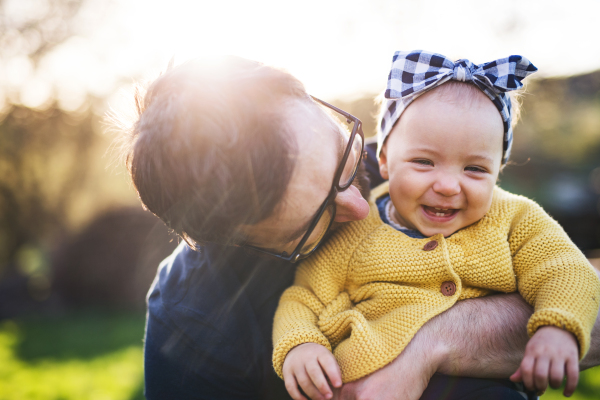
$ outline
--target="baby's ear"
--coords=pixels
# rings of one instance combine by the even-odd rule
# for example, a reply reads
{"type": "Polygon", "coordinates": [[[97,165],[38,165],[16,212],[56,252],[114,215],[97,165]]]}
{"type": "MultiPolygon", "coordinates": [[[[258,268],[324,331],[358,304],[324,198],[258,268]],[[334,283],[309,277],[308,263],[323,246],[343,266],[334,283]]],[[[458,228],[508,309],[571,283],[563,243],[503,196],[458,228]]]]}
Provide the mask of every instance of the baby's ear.
{"type": "Polygon", "coordinates": [[[386,146],[384,145],[379,155],[379,161],[378,159],[379,164],[380,174],[384,180],[389,180],[389,175],[387,163],[386,146]]]}

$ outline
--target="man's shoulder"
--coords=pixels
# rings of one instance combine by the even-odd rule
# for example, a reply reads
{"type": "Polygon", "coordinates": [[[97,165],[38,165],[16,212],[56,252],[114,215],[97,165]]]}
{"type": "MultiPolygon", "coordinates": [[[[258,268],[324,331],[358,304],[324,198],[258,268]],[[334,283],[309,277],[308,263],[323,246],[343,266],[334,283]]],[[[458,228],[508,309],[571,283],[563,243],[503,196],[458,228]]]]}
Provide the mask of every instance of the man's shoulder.
{"type": "Polygon", "coordinates": [[[225,271],[215,268],[217,261],[208,247],[203,247],[198,250],[193,250],[183,241],[159,266],[157,275],[149,294],[150,298],[154,293],[159,293],[166,307],[172,307],[191,297],[198,296],[205,297],[209,294],[204,289],[216,288],[221,289],[215,292],[218,297],[227,295],[222,288],[230,285],[233,277],[225,271]]]}
{"type": "Polygon", "coordinates": [[[186,243],[182,243],[160,264],[157,275],[149,294],[149,301],[155,296],[159,296],[164,307],[171,309],[181,306],[192,310],[196,310],[205,315],[224,303],[230,303],[241,296],[254,296],[260,289],[256,285],[288,285],[293,273],[293,269],[279,266],[277,261],[268,261],[262,258],[250,255],[241,249],[234,247],[208,244],[200,247],[196,250],[191,249],[186,243]],[[257,275],[267,275],[268,279],[256,283],[257,275]]]}
{"type": "Polygon", "coordinates": [[[196,252],[183,243],[161,263],[155,280],[148,296],[148,309],[150,317],[159,319],[173,329],[181,330],[195,340],[202,340],[211,330],[223,337],[239,335],[239,329],[248,331],[255,330],[261,332],[263,323],[260,313],[264,310],[264,305],[277,297],[293,281],[293,269],[249,255],[237,248],[233,247],[207,245],[202,247],[196,252]]]}
{"type": "Polygon", "coordinates": [[[206,270],[209,262],[208,258],[203,254],[196,252],[189,248],[185,242],[182,242],[172,253],[160,263],[157,274],[149,293],[150,298],[154,293],[160,293],[162,299],[172,305],[177,304],[185,296],[190,285],[190,278],[198,271],[206,270]]]}

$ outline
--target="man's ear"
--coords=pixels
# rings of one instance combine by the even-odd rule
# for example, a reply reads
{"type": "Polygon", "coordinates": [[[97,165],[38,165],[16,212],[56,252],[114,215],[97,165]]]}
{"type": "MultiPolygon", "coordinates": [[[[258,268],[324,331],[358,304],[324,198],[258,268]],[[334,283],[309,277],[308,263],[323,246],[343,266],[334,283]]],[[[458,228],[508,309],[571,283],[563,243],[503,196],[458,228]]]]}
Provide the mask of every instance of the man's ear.
{"type": "Polygon", "coordinates": [[[380,153],[378,163],[379,161],[379,166],[380,174],[384,180],[389,180],[389,175],[387,162],[386,147],[388,147],[384,145],[380,153]]]}

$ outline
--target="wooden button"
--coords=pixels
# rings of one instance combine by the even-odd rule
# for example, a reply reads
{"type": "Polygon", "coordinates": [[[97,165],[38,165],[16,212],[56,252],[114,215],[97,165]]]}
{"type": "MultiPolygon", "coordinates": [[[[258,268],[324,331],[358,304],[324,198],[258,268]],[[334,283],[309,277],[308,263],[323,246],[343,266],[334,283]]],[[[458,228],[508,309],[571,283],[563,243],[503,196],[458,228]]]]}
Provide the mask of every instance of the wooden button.
{"type": "Polygon", "coordinates": [[[423,248],[423,250],[428,251],[434,250],[438,245],[438,242],[434,240],[425,244],[425,245],[423,248]]]}
{"type": "Polygon", "coordinates": [[[441,293],[446,296],[450,296],[454,295],[456,291],[456,287],[455,283],[450,281],[447,281],[442,283],[441,288],[441,293]]]}

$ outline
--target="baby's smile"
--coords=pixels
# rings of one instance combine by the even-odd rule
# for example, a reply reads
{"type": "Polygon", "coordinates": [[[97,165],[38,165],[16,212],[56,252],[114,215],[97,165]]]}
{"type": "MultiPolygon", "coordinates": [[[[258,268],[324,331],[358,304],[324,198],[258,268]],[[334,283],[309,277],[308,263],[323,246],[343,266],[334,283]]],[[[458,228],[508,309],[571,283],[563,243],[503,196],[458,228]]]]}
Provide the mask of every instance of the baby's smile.
{"type": "Polygon", "coordinates": [[[432,207],[424,205],[421,205],[422,209],[427,216],[434,219],[439,222],[445,222],[453,218],[459,210],[457,209],[447,209],[449,208],[444,209],[436,207],[432,207]]]}

